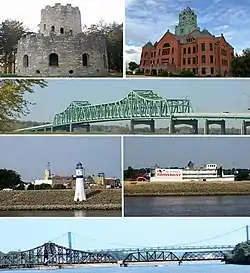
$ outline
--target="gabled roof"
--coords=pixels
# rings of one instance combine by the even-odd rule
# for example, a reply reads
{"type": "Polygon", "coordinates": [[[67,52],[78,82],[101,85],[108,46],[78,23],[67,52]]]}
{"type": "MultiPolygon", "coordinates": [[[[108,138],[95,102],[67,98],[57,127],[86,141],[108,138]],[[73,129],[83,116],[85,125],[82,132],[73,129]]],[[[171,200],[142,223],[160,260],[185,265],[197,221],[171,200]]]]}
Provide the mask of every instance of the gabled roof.
{"type": "Polygon", "coordinates": [[[153,45],[150,41],[146,43],[142,48],[144,48],[149,47],[149,48],[153,47],[153,45]]]}

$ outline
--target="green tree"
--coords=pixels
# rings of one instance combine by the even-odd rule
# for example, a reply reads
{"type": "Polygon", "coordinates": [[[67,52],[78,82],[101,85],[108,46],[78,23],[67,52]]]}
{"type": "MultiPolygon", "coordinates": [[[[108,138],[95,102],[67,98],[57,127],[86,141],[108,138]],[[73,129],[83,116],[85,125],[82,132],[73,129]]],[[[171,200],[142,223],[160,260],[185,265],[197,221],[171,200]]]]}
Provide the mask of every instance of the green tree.
{"type": "Polygon", "coordinates": [[[188,70],[184,70],[180,72],[179,76],[182,77],[195,77],[195,75],[192,71],[188,70]]]}
{"type": "Polygon", "coordinates": [[[42,88],[46,87],[47,83],[43,80],[0,80],[0,131],[6,130],[9,126],[8,125],[23,116],[29,114],[29,106],[33,104],[25,98],[26,94],[34,92],[33,88],[36,86],[40,86],[42,88]]]}
{"type": "Polygon", "coordinates": [[[36,185],[35,184],[34,189],[37,190],[47,190],[52,189],[52,186],[49,184],[48,184],[42,183],[44,184],[36,185]]]}
{"type": "Polygon", "coordinates": [[[225,261],[226,259],[226,263],[239,264],[250,264],[250,241],[246,241],[248,242],[243,242],[239,244],[237,244],[231,254],[227,255],[225,261]]]}
{"type": "Polygon", "coordinates": [[[133,178],[136,172],[130,165],[127,170],[124,170],[124,179],[129,179],[133,178]]]}
{"type": "Polygon", "coordinates": [[[26,31],[23,25],[23,23],[15,20],[4,20],[0,25],[0,62],[3,63],[4,69],[4,73],[15,73],[15,65],[17,50],[18,41],[26,31]]]}
{"type": "Polygon", "coordinates": [[[110,24],[105,23],[101,20],[99,23],[91,25],[89,28],[85,28],[84,32],[88,35],[101,36],[105,39],[106,43],[108,58],[108,62],[109,68],[110,70],[114,70],[118,72],[122,72],[123,70],[123,26],[122,24],[118,24],[114,22],[110,24]]]}
{"type": "Polygon", "coordinates": [[[250,48],[244,49],[241,55],[237,54],[235,55],[230,64],[232,77],[233,76],[236,77],[250,77],[250,48]]]}
{"type": "Polygon", "coordinates": [[[67,189],[65,188],[67,187],[62,184],[55,184],[54,186],[53,184],[53,189],[67,189]]]}
{"type": "Polygon", "coordinates": [[[129,62],[129,70],[133,71],[138,68],[139,68],[139,65],[135,62],[129,62]]]}
{"type": "Polygon", "coordinates": [[[13,170],[1,169],[0,170],[0,190],[4,189],[5,188],[15,189],[18,185],[23,184],[20,174],[13,170]]]}

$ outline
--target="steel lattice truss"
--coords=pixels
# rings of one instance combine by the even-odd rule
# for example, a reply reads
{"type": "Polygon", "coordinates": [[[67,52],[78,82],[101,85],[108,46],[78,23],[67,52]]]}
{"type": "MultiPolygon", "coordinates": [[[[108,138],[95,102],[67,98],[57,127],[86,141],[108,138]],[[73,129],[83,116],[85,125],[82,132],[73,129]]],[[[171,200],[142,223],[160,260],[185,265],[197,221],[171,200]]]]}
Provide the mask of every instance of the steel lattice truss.
{"type": "Polygon", "coordinates": [[[116,102],[92,105],[87,101],[75,101],[71,103],[67,109],[60,113],[56,114],[53,121],[53,125],[56,126],[71,124],[115,121],[137,119],[155,119],[168,118],[175,113],[194,113],[190,100],[186,99],[167,99],[162,97],[150,90],[134,90],[122,99],[116,102]]]}
{"type": "Polygon", "coordinates": [[[41,265],[47,265],[72,264],[82,264],[105,263],[115,263],[118,261],[113,256],[107,253],[93,253],[70,249],[53,243],[47,243],[43,245],[26,251],[18,252],[13,252],[0,256],[0,268],[25,267],[33,267],[41,265]]]}
{"type": "Polygon", "coordinates": [[[191,261],[208,260],[223,260],[225,257],[225,253],[224,253],[221,251],[202,251],[198,252],[199,251],[195,252],[185,252],[182,257],[181,260],[184,261],[191,261]]]}
{"type": "Polygon", "coordinates": [[[171,252],[162,250],[160,251],[140,251],[134,252],[129,254],[124,258],[123,263],[140,262],[154,262],[175,261],[181,262],[186,261],[196,261],[215,260],[224,260],[226,253],[225,253],[221,251],[203,251],[185,252],[185,253],[181,255],[177,255],[179,254],[171,252]]]}
{"type": "Polygon", "coordinates": [[[139,252],[130,253],[123,261],[124,263],[135,262],[146,262],[165,261],[179,261],[179,257],[174,254],[173,252],[165,251],[149,251],[143,252],[137,251],[139,252]]]}

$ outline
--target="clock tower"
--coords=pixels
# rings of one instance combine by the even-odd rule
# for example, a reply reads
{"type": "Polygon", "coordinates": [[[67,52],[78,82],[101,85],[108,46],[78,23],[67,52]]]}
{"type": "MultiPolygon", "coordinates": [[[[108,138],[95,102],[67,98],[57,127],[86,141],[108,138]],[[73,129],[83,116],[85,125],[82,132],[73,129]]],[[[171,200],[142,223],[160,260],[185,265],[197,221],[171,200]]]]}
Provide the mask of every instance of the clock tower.
{"type": "Polygon", "coordinates": [[[196,29],[200,29],[197,26],[197,16],[193,10],[189,7],[188,7],[182,11],[179,15],[179,23],[175,28],[175,35],[182,36],[186,36],[196,29]]]}

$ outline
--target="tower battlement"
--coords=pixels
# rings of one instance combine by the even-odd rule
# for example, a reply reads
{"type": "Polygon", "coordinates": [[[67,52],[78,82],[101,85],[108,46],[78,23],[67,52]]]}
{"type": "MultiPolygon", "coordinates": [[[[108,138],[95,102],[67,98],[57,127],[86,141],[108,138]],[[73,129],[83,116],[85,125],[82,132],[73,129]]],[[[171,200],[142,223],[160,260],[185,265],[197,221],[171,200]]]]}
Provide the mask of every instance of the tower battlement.
{"type": "Polygon", "coordinates": [[[41,20],[39,26],[39,32],[47,36],[49,36],[52,32],[56,35],[63,35],[66,33],[70,33],[72,36],[82,32],[81,13],[79,7],[74,7],[70,4],[64,5],[57,3],[53,6],[47,6],[41,10],[41,20]]]}

